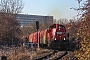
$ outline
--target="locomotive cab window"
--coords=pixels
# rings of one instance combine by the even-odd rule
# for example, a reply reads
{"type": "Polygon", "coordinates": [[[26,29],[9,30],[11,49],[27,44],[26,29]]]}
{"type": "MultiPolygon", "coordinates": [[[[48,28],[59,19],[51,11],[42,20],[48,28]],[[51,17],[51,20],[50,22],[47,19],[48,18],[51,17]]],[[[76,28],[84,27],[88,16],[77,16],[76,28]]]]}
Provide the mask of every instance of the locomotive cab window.
{"type": "Polygon", "coordinates": [[[56,28],[56,25],[52,25],[51,27],[50,25],[50,29],[56,28]]]}
{"type": "Polygon", "coordinates": [[[62,25],[59,25],[59,28],[66,28],[62,25]]]}

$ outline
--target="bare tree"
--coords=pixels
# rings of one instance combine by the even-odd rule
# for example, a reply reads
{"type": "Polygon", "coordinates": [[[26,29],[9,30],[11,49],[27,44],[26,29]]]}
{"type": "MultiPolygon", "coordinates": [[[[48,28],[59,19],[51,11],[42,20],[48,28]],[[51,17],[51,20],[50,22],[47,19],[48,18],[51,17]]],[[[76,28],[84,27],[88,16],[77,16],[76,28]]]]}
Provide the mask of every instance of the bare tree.
{"type": "Polygon", "coordinates": [[[21,11],[23,7],[23,5],[22,0],[0,0],[0,36],[1,40],[7,42],[11,42],[16,41],[13,39],[18,39],[19,38],[20,30],[19,26],[20,26],[17,20],[16,19],[16,15],[21,12],[21,11]]]}
{"type": "Polygon", "coordinates": [[[23,5],[22,0],[1,0],[0,5],[0,12],[9,13],[14,13],[15,14],[20,13],[23,8],[23,5]]]}

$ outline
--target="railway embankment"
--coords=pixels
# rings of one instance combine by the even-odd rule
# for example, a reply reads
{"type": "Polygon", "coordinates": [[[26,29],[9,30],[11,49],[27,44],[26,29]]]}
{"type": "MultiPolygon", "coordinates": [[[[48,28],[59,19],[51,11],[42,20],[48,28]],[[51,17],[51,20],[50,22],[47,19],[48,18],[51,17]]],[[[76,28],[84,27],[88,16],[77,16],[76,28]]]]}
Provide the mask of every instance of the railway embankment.
{"type": "Polygon", "coordinates": [[[48,60],[52,60],[59,59],[63,60],[68,59],[68,60],[73,59],[74,53],[71,51],[56,51],[48,49],[40,49],[35,51],[31,49],[27,49],[22,47],[11,47],[13,48],[7,47],[2,48],[4,49],[0,49],[0,60],[2,56],[6,56],[7,58],[7,60],[41,60],[39,59],[43,60],[47,59],[48,60]]]}

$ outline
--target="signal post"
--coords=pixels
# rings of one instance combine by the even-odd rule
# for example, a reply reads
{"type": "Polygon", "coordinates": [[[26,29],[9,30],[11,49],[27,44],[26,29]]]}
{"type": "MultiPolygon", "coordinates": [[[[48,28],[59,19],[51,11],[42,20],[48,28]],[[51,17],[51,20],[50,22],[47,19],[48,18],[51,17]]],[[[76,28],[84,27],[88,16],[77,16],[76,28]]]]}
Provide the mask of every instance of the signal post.
{"type": "Polygon", "coordinates": [[[39,25],[39,21],[36,21],[36,24],[37,36],[38,48],[39,51],[40,49],[39,44],[38,33],[39,25]]]}

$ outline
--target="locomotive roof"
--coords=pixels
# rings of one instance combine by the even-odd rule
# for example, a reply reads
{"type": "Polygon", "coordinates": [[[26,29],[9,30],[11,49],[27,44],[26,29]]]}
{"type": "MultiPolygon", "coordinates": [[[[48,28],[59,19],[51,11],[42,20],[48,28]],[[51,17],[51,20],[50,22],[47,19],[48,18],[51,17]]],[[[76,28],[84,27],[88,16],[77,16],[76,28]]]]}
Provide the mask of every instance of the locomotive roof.
{"type": "Polygon", "coordinates": [[[60,24],[53,24],[50,26],[57,25],[58,25],[62,27],[66,27],[64,25],[60,24]]]}

